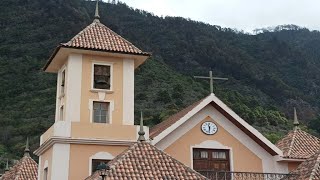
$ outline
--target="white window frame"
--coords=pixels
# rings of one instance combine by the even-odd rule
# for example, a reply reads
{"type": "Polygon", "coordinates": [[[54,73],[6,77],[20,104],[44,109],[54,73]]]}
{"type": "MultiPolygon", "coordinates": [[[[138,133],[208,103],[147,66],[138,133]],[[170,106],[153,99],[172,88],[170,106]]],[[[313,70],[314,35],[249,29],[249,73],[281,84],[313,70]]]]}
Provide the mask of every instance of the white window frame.
{"type": "Polygon", "coordinates": [[[90,118],[90,123],[97,124],[102,124],[100,125],[107,124],[105,125],[112,124],[112,116],[114,109],[114,101],[110,100],[102,100],[94,99],[90,99],[89,102],[90,118]],[[109,116],[109,123],[97,123],[93,122],[93,102],[105,102],[109,103],[109,110],[108,108],[109,116]]]}
{"type": "Polygon", "coordinates": [[[93,63],[92,61],[91,76],[91,91],[104,92],[113,92],[113,74],[114,76],[113,71],[113,63],[109,62],[98,62],[94,61],[93,63]],[[110,68],[110,89],[100,89],[94,88],[94,66],[96,65],[100,65],[109,66],[110,68]]]}
{"type": "Polygon", "coordinates": [[[58,94],[59,99],[60,99],[65,96],[66,92],[66,86],[67,82],[66,84],[67,76],[66,65],[65,65],[59,70],[58,75],[58,86],[57,88],[58,92],[59,96],[58,94]],[[61,92],[62,88],[61,89],[62,77],[63,71],[65,74],[65,79],[64,92],[61,92]]]}
{"type": "Polygon", "coordinates": [[[92,160],[95,159],[106,160],[110,160],[114,159],[114,156],[108,152],[97,152],[97,153],[89,158],[89,171],[88,176],[90,176],[92,171],[92,160]]]}

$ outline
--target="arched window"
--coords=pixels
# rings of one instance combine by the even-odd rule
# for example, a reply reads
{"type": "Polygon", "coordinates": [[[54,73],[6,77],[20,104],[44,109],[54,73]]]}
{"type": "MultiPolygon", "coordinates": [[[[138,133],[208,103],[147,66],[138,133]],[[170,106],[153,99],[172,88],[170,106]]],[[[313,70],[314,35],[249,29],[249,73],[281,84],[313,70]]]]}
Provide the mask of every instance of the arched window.
{"type": "Polygon", "coordinates": [[[89,175],[90,175],[96,171],[98,165],[103,162],[103,163],[107,163],[106,164],[114,158],[115,157],[111,154],[107,152],[99,152],[94,155],[90,157],[89,162],[89,175]]]}

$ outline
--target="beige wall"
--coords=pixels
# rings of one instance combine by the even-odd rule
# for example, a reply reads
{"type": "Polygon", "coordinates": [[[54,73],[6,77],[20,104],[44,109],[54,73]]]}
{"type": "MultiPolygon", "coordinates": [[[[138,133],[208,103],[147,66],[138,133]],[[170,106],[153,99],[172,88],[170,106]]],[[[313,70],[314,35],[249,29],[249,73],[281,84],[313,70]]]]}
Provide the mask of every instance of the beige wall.
{"type": "Polygon", "coordinates": [[[215,121],[209,117],[207,117],[199,123],[193,128],[172,144],[164,150],[169,154],[174,157],[178,160],[191,167],[192,161],[191,151],[191,147],[201,143],[205,141],[210,140],[216,141],[225,146],[232,148],[233,166],[234,167],[233,171],[248,171],[249,169],[253,172],[263,172],[262,160],[258,157],[229,133],[224,129],[217,123],[215,123],[218,127],[217,133],[213,135],[205,135],[201,130],[201,126],[203,122],[208,121],[215,121]]]}
{"type": "Polygon", "coordinates": [[[105,57],[95,56],[83,55],[82,83],[81,100],[81,117],[80,122],[86,123],[91,121],[90,120],[89,99],[99,100],[98,93],[91,91],[92,83],[92,63],[97,62],[104,62],[113,64],[113,77],[111,74],[113,92],[107,93],[104,100],[110,100],[114,102],[114,110],[112,113],[112,124],[122,124],[123,114],[122,110],[123,106],[123,98],[122,100],[123,94],[123,82],[122,84],[123,76],[123,60],[119,58],[105,57]]]}
{"type": "Polygon", "coordinates": [[[89,122],[85,123],[81,123],[73,122],[72,124],[71,133],[73,138],[92,138],[97,139],[118,140],[136,140],[137,134],[137,127],[135,126],[126,125],[102,124],[89,123],[89,122]]]}
{"type": "Polygon", "coordinates": [[[48,161],[48,180],[51,180],[51,174],[52,166],[51,168],[52,164],[52,147],[50,148],[41,155],[41,162],[39,162],[39,167],[38,167],[40,171],[39,170],[40,174],[37,176],[39,176],[41,180],[43,179],[44,166],[46,161],[48,161]]]}
{"type": "Polygon", "coordinates": [[[290,172],[296,169],[301,163],[302,162],[288,162],[288,171],[290,172]]]}
{"type": "Polygon", "coordinates": [[[127,146],[112,146],[92,145],[78,145],[72,144],[70,148],[70,153],[71,151],[70,158],[69,179],[70,180],[77,180],[84,179],[89,176],[89,158],[99,152],[107,152],[114,156],[114,157],[121,153],[129,147],[127,146]]]}
{"type": "Polygon", "coordinates": [[[41,135],[41,140],[40,145],[50,138],[51,137],[53,136],[54,126],[53,124],[46,132],[41,135]]]}

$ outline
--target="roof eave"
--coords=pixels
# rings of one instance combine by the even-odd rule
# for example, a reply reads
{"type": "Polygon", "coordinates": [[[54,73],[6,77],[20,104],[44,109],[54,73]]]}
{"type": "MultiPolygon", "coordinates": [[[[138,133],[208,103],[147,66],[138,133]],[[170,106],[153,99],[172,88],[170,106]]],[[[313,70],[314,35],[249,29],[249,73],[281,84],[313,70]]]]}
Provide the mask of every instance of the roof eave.
{"type": "MultiPolygon", "coordinates": [[[[217,106],[214,106],[218,111],[224,115],[235,125],[239,128],[244,127],[240,129],[245,131],[244,132],[258,144],[262,147],[269,153],[274,156],[278,155],[281,156],[283,155],[282,151],[268,140],[259,132],[247,123],[220,100],[212,93],[211,95],[203,99],[203,101],[192,109],[192,110],[177,121],[176,123],[182,119],[186,116],[192,116],[204,107],[211,103],[213,103],[217,106]],[[220,107],[224,105],[224,108],[220,107]],[[193,110],[198,109],[195,111],[193,110]],[[250,127],[252,128],[247,128],[250,127]]],[[[165,133],[171,133],[169,132],[164,132],[169,129],[168,128],[164,130],[159,134],[153,137],[154,142],[153,143],[155,144],[159,142],[162,138],[166,137],[165,133]]],[[[175,124],[175,123],[170,126],[168,127],[170,127],[175,124]]]]}
{"type": "Polygon", "coordinates": [[[80,50],[97,51],[95,52],[109,53],[123,55],[132,55],[136,57],[136,59],[140,59],[142,61],[136,65],[136,67],[140,66],[145,60],[152,56],[152,53],[145,52],[139,53],[124,52],[118,51],[105,50],[99,49],[89,48],[75,47],[71,47],[67,45],[63,44],[59,44],[61,45],[57,46],[53,52],[45,65],[42,69],[46,72],[50,72],[52,71],[48,71],[48,68],[52,62],[56,57],[59,52],[60,52],[61,48],[70,49],[80,50]]]}
{"type": "Polygon", "coordinates": [[[56,47],[51,55],[45,65],[42,69],[42,70],[46,72],[46,71],[48,67],[51,63],[53,59],[54,59],[56,55],[59,51],[62,46],[62,44],[60,44],[60,45],[56,47]]]}

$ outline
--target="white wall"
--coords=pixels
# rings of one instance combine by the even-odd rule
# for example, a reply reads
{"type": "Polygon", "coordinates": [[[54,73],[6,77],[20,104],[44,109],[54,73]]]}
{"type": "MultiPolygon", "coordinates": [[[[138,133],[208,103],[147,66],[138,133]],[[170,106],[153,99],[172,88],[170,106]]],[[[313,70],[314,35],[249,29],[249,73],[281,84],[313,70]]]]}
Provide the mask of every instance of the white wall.
{"type": "Polygon", "coordinates": [[[80,120],[80,115],[81,95],[82,71],[82,55],[78,54],[70,54],[68,60],[67,64],[66,85],[66,94],[65,117],[65,121],[70,121],[79,122],[80,120]]]}

